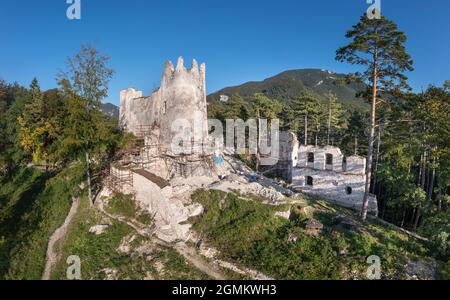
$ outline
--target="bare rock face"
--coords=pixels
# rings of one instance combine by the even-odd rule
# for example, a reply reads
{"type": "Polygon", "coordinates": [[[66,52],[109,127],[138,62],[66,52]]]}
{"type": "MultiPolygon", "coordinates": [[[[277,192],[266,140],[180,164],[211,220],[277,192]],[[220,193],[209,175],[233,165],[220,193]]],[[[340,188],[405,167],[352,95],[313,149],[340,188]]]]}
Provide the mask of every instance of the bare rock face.
{"type": "Polygon", "coordinates": [[[437,262],[434,260],[427,261],[423,260],[411,260],[413,261],[409,261],[406,267],[405,272],[408,279],[423,280],[435,280],[436,276],[437,266],[437,262]]]}
{"type": "Polygon", "coordinates": [[[173,242],[179,240],[186,241],[189,237],[189,232],[191,225],[184,223],[191,217],[203,213],[203,207],[198,204],[187,206],[179,199],[173,196],[173,189],[169,186],[162,189],[156,184],[139,174],[133,173],[133,184],[136,194],[136,199],[142,207],[146,207],[149,212],[154,218],[154,223],[156,230],[156,235],[161,239],[168,242],[173,242]]]}
{"type": "Polygon", "coordinates": [[[297,242],[298,238],[298,236],[292,233],[289,233],[288,238],[288,242],[293,243],[297,242]]]}
{"type": "Polygon", "coordinates": [[[134,235],[135,234],[124,237],[122,241],[117,250],[119,253],[123,253],[126,254],[130,252],[130,245],[137,237],[138,236],[134,235]]]}
{"type": "Polygon", "coordinates": [[[106,231],[106,230],[111,226],[106,224],[104,225],[97,225],[93,226],[89,229],[89,233],[92,233],[96,235],[100,235],[106,231]]]}
{"type": "MultiPolygon", "coordinates": [[[[236,174],[231,174],[227,176],[222,180],[210,186],[210,189],[218,190],[229,193],[235,190],[239,190],[243,195],[256,195],[268,200],[269,202],[274,204],[279,203],[284,201],[286,197],[272,185],[260,178],[255,179],[253,182],[250,182],[248,173],[244,173],[240,175],[236,174]]],[[[268,179],[265,180],[269,181],[268,179]]]]}
{"type": "Polygon", "coordinates": [[[275,215],[276,216],[286,219],[288,219],[289,221],[291,214],[291,209],[287,210],[289,211],[281,212],[276,212],[275,215]]]}

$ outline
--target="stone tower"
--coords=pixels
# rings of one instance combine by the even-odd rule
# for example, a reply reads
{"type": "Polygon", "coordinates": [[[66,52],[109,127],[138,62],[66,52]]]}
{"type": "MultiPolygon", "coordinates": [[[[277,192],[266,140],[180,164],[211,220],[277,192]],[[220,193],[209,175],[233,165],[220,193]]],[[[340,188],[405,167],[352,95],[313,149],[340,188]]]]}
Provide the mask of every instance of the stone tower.
{"type": "Polygon", "coordinates": [[[142,92],[131,89],[121,91],[120,98],[120,110],[119,127],[138,136],[142,133],[143,128],[147,131],[151,131],[153,135],[157,136],[161,145],[169,147],[177,132],[173,130],[174,121],[181,120],[189,124],[193,132],[193,142],[197,143],[201,143],[208,139],[207,116],[206,91],[205,76],[206,70],[205,63],[200,66],[194,58],[191,69],[185,68],[183,58],[179,57],[176,68],[169,60],[165,64],[160,87],[149,96],[143,97],[142,92]]]}
{"type": "Polygon", "coordinates": [[[193,60],[191,69],[185,69],[183,58],[179,57],[176,69],[175,70],[171,62],[166,63],[160,88],[161,108],[160,126],[161,130],[165,135],[161,137],[161,142],[165,144],[170,143],[173,137],[172,126],[174,120],[184,120],[188,121],[194,133],[193,138],[196,143],[201,143],[206,139],[208,134],[207,127],[207,111],[206,96],[205,73],[205,63],[199,67],[197,61],[193,60]]]}

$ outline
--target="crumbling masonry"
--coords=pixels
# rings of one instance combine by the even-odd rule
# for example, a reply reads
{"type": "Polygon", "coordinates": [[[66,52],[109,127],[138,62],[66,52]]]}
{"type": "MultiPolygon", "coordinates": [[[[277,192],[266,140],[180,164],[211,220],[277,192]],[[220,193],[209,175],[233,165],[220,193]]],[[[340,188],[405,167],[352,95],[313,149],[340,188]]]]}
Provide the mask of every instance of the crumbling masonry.
{"type": "MultiPolygon", "coordinates": [[[[190,69],[185,68],[183,59],[179,57],[176,69],[170,61],[165,64],[160,87],[149,96],[143,96],[142,92],[130,88],[120,92],[120,112],[119,125],[121,129],[133,133],[138,139],[138,149],[132,154],[130,159],[131,169],[145,169],[163,179],[169,180],[175,177],[207,176],[212,177],[217,176],[214,160],[215,143],[208,133],[205,75],[206,71],[205,64],[200,65],[194,59],[190,69]],[[184,132],[186,127],[190,129],[189,139],[179,139],[180,130],[184,132]],[[180,148],[175,154],[174,146],[180,148]]],[[[324,148],[300,145],[295,135],[288,132],[281,132],[278,162],[279,176],[291,183],[296,190],[306,193],[317,195],[329,201],[349,208],[360,209],[363,202],[365,177],[365,159],[358,156],[350,156],[345,160],[339,148],[328,146],[324,148]]],[[[369,201],[369,210],[376,214],[378,209],[376,197],[371,195],[369,201]]]]}
{"type": "Polygon", "coordinates": [[[120,107],[119,128],[132,133],[137,137],[143,140],[142,147],[138,152],[140,156],[134,158],[133,162],[143,168],[150,169],[159,176],[169,179],[176,176],[188,177],[198,175],[208,175],[214,167],[212,156],[207,154],[213,153],[214,144],[208,135],[205,75],[206,69],[205,64],[199,65],[194,59],[190,69],[185,68],[183,58],[179,57],[176,69],[170,60],[165,64],[160,87],[149,96],[143,96],[142,92],[131,88],[121,91],[120,98],[120,107]],[[184,134],[184,138],[180,138],[180,131],[189,129],[189,133],[184,134]],[[174,153],[174,144],[178,150],[174,153]]]}
{"type": "MultiPolygon", "coordinates": [[[[365,190],[365,174],[366,162],[365,158],[356,155],[345,158],[339,148],[331,146],[321,147],[299,145],[298,141],[295,135],[289,132],[282,132],[280,135],[280,159],[278,163],[281,177],[292,184],[295,189],[304,193],[320,196],[324,199],[342,206],[358,210],[362,207],[365,190]]],[[[377,198],[373,195],[369,195],[369,211],[374,214],[378,213],[377,198]]]]}

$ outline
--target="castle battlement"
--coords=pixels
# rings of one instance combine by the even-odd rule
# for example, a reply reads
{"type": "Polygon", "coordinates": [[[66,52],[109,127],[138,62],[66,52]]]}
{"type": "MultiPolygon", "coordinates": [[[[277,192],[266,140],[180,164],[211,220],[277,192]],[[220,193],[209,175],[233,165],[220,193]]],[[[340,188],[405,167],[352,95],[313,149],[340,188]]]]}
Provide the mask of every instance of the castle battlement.
{"type": "Polygon", "coordinates": [[[167,61],[164,65],[160,88],[159,88],[149,96],[143,96],[141,91],[130,88],[120,91],[120,115],[119,124],[120,128],[139,136],[142,127],[158,129],[159,139],[162,144],[168,146],[172,141],[175,134],[172,129],[172,125],[175,120],[187,120],[190,124],[192,128],[199,128],[193,138],[196,141],[202,141],[207,139],[208,135],[207,126],[206,79],[206,65],[201,63],[200,67],[198,63],[194,58],[191,68],[187,69],[184,65],[184,59],[179,56],[176,68],[171,61],[167,61]]]}

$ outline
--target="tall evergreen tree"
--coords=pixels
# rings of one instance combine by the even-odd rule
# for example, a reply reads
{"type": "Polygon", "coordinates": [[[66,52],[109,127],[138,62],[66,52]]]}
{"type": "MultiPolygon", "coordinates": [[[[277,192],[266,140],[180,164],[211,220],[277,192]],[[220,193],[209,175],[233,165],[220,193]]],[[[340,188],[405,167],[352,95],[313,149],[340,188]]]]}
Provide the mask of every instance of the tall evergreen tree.
{"type": "Polygon", "coordinates": [[[336,56],[336,60],[362,66],[365,70],[354,74],[353,79],[359,82],[366,82],[371,103],[368,140],[368,149],[366,169],[366,179],[364,200],[361,210],[361,219],[366,220],[367,216],[373,160],[376,120],[377,101],[381,95],[399,91],[408,87],[404,71],[413,71],[412,61],[404,46],[407,39],[404,33],[400,32],[396,24],[383,16],[378,19],[369,19],[366,14],[361,17],[360,22],[347,32],[346,37],[352,40],[349,44],[337,50],[336,56]]]}
{"type": "Polygon", "coordinates": [[[294,127],[301,131],[301,127],[300,124],[303,124],[303,129],[304,143],[309,144],[311,140],[309,133],[314,131],[317,137],[318,131],[318,127],[320,130],[322,108],[317,98],[313,96],[313,94],[309,92],[303,92],[301,95],[295,98],[291,102],[291,107],[293,111],[295,116],[294,123],[294,127]]]}
{"type": "Polygon", "coordinates": [[[334,93],[330,92],[326,94],[327,102],[325,106],[324,115],[327,122],[327,145],[330,145],[332,132],[337,129],[340,129],[342,124],[343,114],[344,112],[342,108],[342,104],[337,101],[337,97],[334,93]]]}

